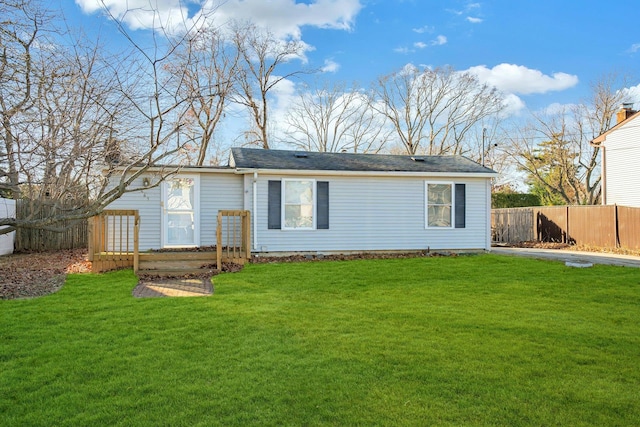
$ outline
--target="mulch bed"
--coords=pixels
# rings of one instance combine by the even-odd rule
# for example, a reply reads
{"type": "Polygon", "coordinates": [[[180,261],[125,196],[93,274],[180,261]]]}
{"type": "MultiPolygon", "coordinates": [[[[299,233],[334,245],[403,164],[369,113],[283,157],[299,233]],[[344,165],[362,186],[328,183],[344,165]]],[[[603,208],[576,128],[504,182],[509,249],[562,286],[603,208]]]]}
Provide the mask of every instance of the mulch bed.
{"type": "Polygon", "coordinates": [[[436,252],[423,251],[421,252],[393,253],[370,253],[348,254],[322,255],[297,255],[270,257],[268,256],[255,256],[251,259],[251,263],[274,263],[303,262],[326,261],[343,261],[352,260],[375,259],[389,259],[408,258],[431,257],[445,257],[457,256],[458,254],[451,252],[436,252]]]}
{"type": "Polygon", "coordinates": [[[91,264],[87,260],[87,249],[76,249],[74,250],[63,250],[52,252],[14,254],[0,257],[0,299],[31,298],[50,294],[59,290],[63,286],[67,273],[82,273],[91,271],[91,264]]]}

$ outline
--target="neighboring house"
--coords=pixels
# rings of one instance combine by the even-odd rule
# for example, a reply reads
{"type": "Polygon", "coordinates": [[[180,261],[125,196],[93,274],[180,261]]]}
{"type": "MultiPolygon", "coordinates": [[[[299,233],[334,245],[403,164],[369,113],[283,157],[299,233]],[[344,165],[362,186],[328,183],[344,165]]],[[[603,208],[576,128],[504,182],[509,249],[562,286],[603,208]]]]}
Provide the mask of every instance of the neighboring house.
{"type": "Polygon", "coordinates": [[[490,184],[495,172],[461,156],[409,156],[339,153],[327,153],[233,148],[228,167],[183,167],[179,173],[155,188],[127,193],[108,207],[112,209],[138,209],[140,216],[140,250],[170,247],[211,246],[216,243],[216,220],[218,209],[250,210],[252,221],[251,238],[253,254],[304,252],[309,253],[339,253],[377,251],[452,250],[490,250],[490,184]]]}
{"type": "Polygon", "coordinates": [[[608,205],[614,204],[633,207],[640,207],[640,174],[638,170],[640,163],[640,113],[631,109],[631,104],[624,104],[617,114],[617,124],[609,130],[593,140],[591,144],[602,149],[602,203],[608,205]]]}

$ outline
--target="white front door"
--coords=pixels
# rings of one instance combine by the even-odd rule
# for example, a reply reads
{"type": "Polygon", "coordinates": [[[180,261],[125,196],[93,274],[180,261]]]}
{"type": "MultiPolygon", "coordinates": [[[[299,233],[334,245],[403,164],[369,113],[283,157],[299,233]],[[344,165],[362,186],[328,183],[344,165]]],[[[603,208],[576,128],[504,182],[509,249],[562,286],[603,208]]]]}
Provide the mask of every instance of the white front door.
{"type": "Polygon", "coordinates": [[[191,247],[199,245],[199,180],[197,175],[177,175],[166,180],[163,184],[163,247],[191,247]]]}

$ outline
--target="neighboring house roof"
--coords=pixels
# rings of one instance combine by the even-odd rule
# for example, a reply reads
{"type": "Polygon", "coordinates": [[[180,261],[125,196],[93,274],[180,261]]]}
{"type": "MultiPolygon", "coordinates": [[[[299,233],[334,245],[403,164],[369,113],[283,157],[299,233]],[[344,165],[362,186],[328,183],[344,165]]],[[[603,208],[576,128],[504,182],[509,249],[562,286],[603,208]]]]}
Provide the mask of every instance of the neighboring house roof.
{"type": "Polygon", "coordinates": [[[613,127],[607,131],[597,137],[591,141],[591,144],[595,146],[600,146],[606,139],[608,135],[622,126],[635,119],[640,117],[640,111],[638,111],[618,123],[613,127]]]}
{"type": "Polygon", "coordinates": [[[484,167],[463,156],[420,156],[372,154],[336,153],[325,153],[282,150],[269,150],[246,148],[232,148],[230,166],[239,169],[284,170],[290,170],[356,172],[397,172],[442,173],[489,174],[497,174],[492,169],[484,167]]]}

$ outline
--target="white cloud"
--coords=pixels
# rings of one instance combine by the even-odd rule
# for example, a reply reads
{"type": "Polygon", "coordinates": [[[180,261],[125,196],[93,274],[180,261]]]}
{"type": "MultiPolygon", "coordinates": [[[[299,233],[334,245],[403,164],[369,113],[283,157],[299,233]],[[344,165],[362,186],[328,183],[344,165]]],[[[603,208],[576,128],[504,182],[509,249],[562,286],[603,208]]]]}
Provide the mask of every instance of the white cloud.
{"type": "Polygon", "coordinates": [[[640,49],[640,43],[634,43],[636,44],[632,44],[630,48],[626,51],[629,53],[635,53],[639,51],[640,49]]]}
{"type": "Polygon", "coordinates": [[[444,9],[450,13],[457,15],[461,15],[469,13],[471,13],[480,9],[482,4],[478,3],[469,3],[462,9],[444,9]]]}
{"type": "Polygon", "coordinates": [[[490,69],[483,65],[471,67],[467,71],[477,76],[481,82],[489,84],[506,93],[521,94],[525,94],[544,93],[552,91],[561,91],[575,86],[578,82],[578,76],[560,72],[550,76],[542,73],[541,71],[513,64],[502,63],[490,69]]]}
{"type": "MultiPolygon", "coordinates": [[[[277,108],[286,108],[291,105],[296,93],[296,88],[295,83],[291,80],[285,78],[278,81],[272,89],[270,93],[276,98],[276,104],[277,108]]],[[[272,76],[273,80],[282,78],[279,76],[272,76]]]]}
{"type": "Polygon", "coordinates": [[[636,85],[638,86],[633,86],[629,88],[622,89],[625,96],[625,102],[630,102],[634,103],[634,109],[640,109],[640,84],[636,85]]]}
{"type": "MultiPolygon", "coordinates": [[[[317,0],[306,3],[298,3],[294,0],[228,0],[224,1],[214,0],[103,0],[109,11],[132,29],[157,27],[161,23],[173,28],[186,22],[188,26],[198,20],[203,20],[215,25],[225,24],[231,20],[250,21],[260,26],[268,27],[278,37],[291,37],[298,40],[301,36],[301,27],[306,25],[321,28],[351,30],[357,15],[363,7],[359,0],[317,0]]],[[[85,13],[93,13],[101,9],[101,0],[75,0],[85,13]]]]}
{"type": "Polygon", "coordinates": [[[443,35],[438,35],[435,39],[431,41],[431,45],[433,46],[438,45],[443,45],[447,43],[447,37],[443,35]]]}
{"type": "Polygon", "coordinates": [[[326,59],[324,62],[324,66],[321,68],[321,72],[326,73],[334,73],[338,71],[340,67],[340,64],[339,64],[334,61],[330,59],[326,59]]]}
{"type": "Polygon", "coordinates": [[[103,9],[103,2],[109,13],[133,30],[148,28],[155,28],[162,27],[174,30],[188,20],[188,10],[185,4],[180,0],[155,0],[153,9],[149,0],[76,0],[76,2],[85,13],[94,13],[103,9]]]}
{"type": "Polygon", "coordinates": [[[430,26],[426,26],[418,28],[413,28],[412,31],[419,34],[428,33],[430,33],[434,32],[435,28],[430,26]]]}
{"type": "Polygon", "coordinates": [[[474,17],[469,16],[465,19],[469,22],[475,24],[484,22],[483,21],[483,19],[475,17],[474,17]]]}
{"type": "Polygon", "coordinates": [[[562,115],[567,112],[575,108],[576,108],[576,104],[564,104],[555,102],[548,105],[538,112],[539,114],[545,116],[553,116],[562,115]]]}
{"type": "Polygon", "coordinates": [[[395,48],[394,50],[396,53],[405,54],[416,52],[418,50],[424,49],[430,46],[440,46],[446,44],[448,40],[446,36],[442,35],[438,35],[435,39],[432,40],[427,43],[421,41],[413,43],[413,49],[408,47],[403,47],[403,46],[395,48]]]}
{"type": "Polygon", "coordinates": [[[524,102],[521,98],[514,94],[505,94],[503,100],[504,109],[499,113],[503,117],[507,117],[520,114],[524,110],[526,106],[524,102]]]}

